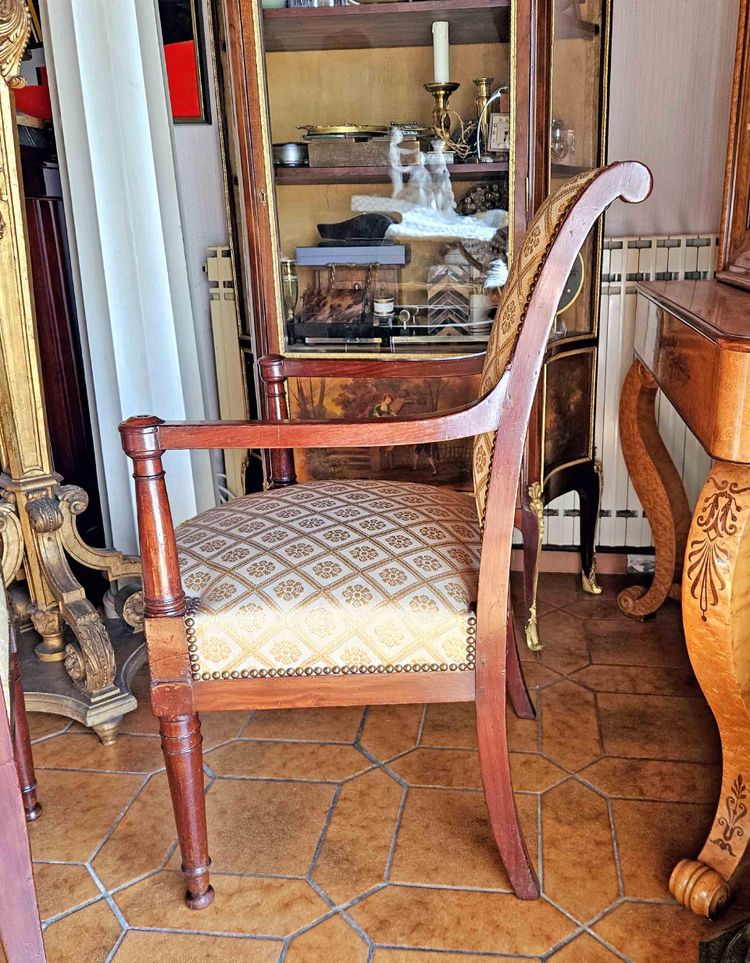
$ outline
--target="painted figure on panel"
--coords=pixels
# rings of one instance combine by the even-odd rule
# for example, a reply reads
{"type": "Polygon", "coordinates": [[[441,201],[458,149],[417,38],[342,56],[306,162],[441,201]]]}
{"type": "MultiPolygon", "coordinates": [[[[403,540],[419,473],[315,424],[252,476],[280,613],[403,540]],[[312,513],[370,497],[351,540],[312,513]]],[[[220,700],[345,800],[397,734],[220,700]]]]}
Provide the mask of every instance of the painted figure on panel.
{"type": "MultiPolygon", "coordinates": [[[[292,416],[307,419],[334,418],[392,418],[431,413],[460,406],[476,398],[478,391],[478,379],[445,379],[380,380],[368,379],[347,380],[298,379],[290,381],[292,416]]],[[[300,480],[318,480],[336,478],[368,478],[439,483],[456,488],[469,488],[471,480],[470,456],[471,439],[456,442],[362,449],[316,449],[296,453],[296,468],[300,480]]]]}

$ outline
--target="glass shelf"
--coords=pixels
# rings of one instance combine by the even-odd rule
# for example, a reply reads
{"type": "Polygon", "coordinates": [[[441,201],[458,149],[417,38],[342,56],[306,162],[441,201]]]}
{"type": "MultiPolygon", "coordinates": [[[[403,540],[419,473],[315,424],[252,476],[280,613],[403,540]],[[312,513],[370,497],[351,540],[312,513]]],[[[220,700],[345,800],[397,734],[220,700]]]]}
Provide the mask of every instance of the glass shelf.
{"type": "MultiPolygon", "coordinates": [[[[277,185],[312,185],[374,183],[390,183],[390,167],[341,167],[319,168],[300,167],[296,168],[275,167],[275,179],[277,185]]],[[[449,171],[452,182],[475,182],[496,180],[499,174],[507,174],[509,165],[507,161],[492,163],[471,163],[450,165],[449,171]]]]}

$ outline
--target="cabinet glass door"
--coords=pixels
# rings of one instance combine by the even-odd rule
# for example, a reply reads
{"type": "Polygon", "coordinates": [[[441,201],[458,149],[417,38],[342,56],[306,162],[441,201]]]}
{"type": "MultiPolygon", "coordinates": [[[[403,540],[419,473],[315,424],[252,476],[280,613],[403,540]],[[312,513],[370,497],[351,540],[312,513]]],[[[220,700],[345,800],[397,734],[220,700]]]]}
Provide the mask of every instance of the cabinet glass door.
{"type": "Polygon", "coordinates": [[[513,160],[511,125],[511,0],[422,0],[323,6],[303,5],[304,0],[265,0],[261,17],[269,130],[266,136],[273,153],[276,260],[279,273],[277,319],[279,348],[291,354],[389,354],[403,357],[482,353],[489,335],[495,300],[507,272],[509,180],[513,160]]]}

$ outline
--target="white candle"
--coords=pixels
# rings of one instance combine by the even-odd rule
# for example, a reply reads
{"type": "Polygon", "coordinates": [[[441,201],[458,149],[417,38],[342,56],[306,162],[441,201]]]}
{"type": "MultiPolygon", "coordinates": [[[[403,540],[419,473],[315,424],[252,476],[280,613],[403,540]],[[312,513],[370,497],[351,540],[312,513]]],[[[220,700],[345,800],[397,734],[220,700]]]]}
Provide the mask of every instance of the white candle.
{"type": "Polygon", "coordinates": [[[445,21],[437,21],[432,24],[434,65],[434,83],[450,83],[450,58],[449,35],[449,23],[445,21]]]}

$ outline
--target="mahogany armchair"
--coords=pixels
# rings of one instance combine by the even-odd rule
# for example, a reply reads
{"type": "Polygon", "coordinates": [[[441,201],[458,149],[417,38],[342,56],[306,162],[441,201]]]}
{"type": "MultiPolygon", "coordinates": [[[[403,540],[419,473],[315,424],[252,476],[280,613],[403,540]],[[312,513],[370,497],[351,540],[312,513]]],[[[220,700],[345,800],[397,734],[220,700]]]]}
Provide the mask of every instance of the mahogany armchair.
{"type": "MultiPolygon", "coordinates": [[[[517,897],[537,899],[540,887],[530,863],[514,804],[506,732],[506,694],[519,714],[533,714],[520,669],[508,611],[509,568],[517,483],[530,410],[555,309],[577,253],[596,220],[612,200],[642,201],[651,190],[651,173],[640,163],[626,162],[578,175],[542,205],[515,259],[497,312],[484,368],[480,401],[448,413],[391,420],[167,423],[149,415],[132,418],[120,425],[123,447],[133,462],[143,568],[145,623],[153,710],[159,719],[190,907],[198,909],[211,903],[199,712],[205,710],[461,701],[476,702],[479,757],[486,801],[496,842],[517,897]],[[283,486],[233,500],[173,529],[162,463],[163,452],[174,449],[259,448],[278,453],[296,447],[363,447],[419,444],[474,436],[475,496],[414,483],[335,481],[283,486]]],[[[280,394],[284,381],[270,379],[280,394]]]]}
{"type": "Polygon", "coordinates": [[[0,904],[0,956],[4,948],[6,963],[42,963],[46,960],[36,899],[26,822],[36,819],[42,810],[36,799],[36,786],[18,660],[9,626],[8,613],[4,590],[0,584],[0,824],[3,833],[0,848],[0,870],[3,882],[3,894],[0,904]]]}

